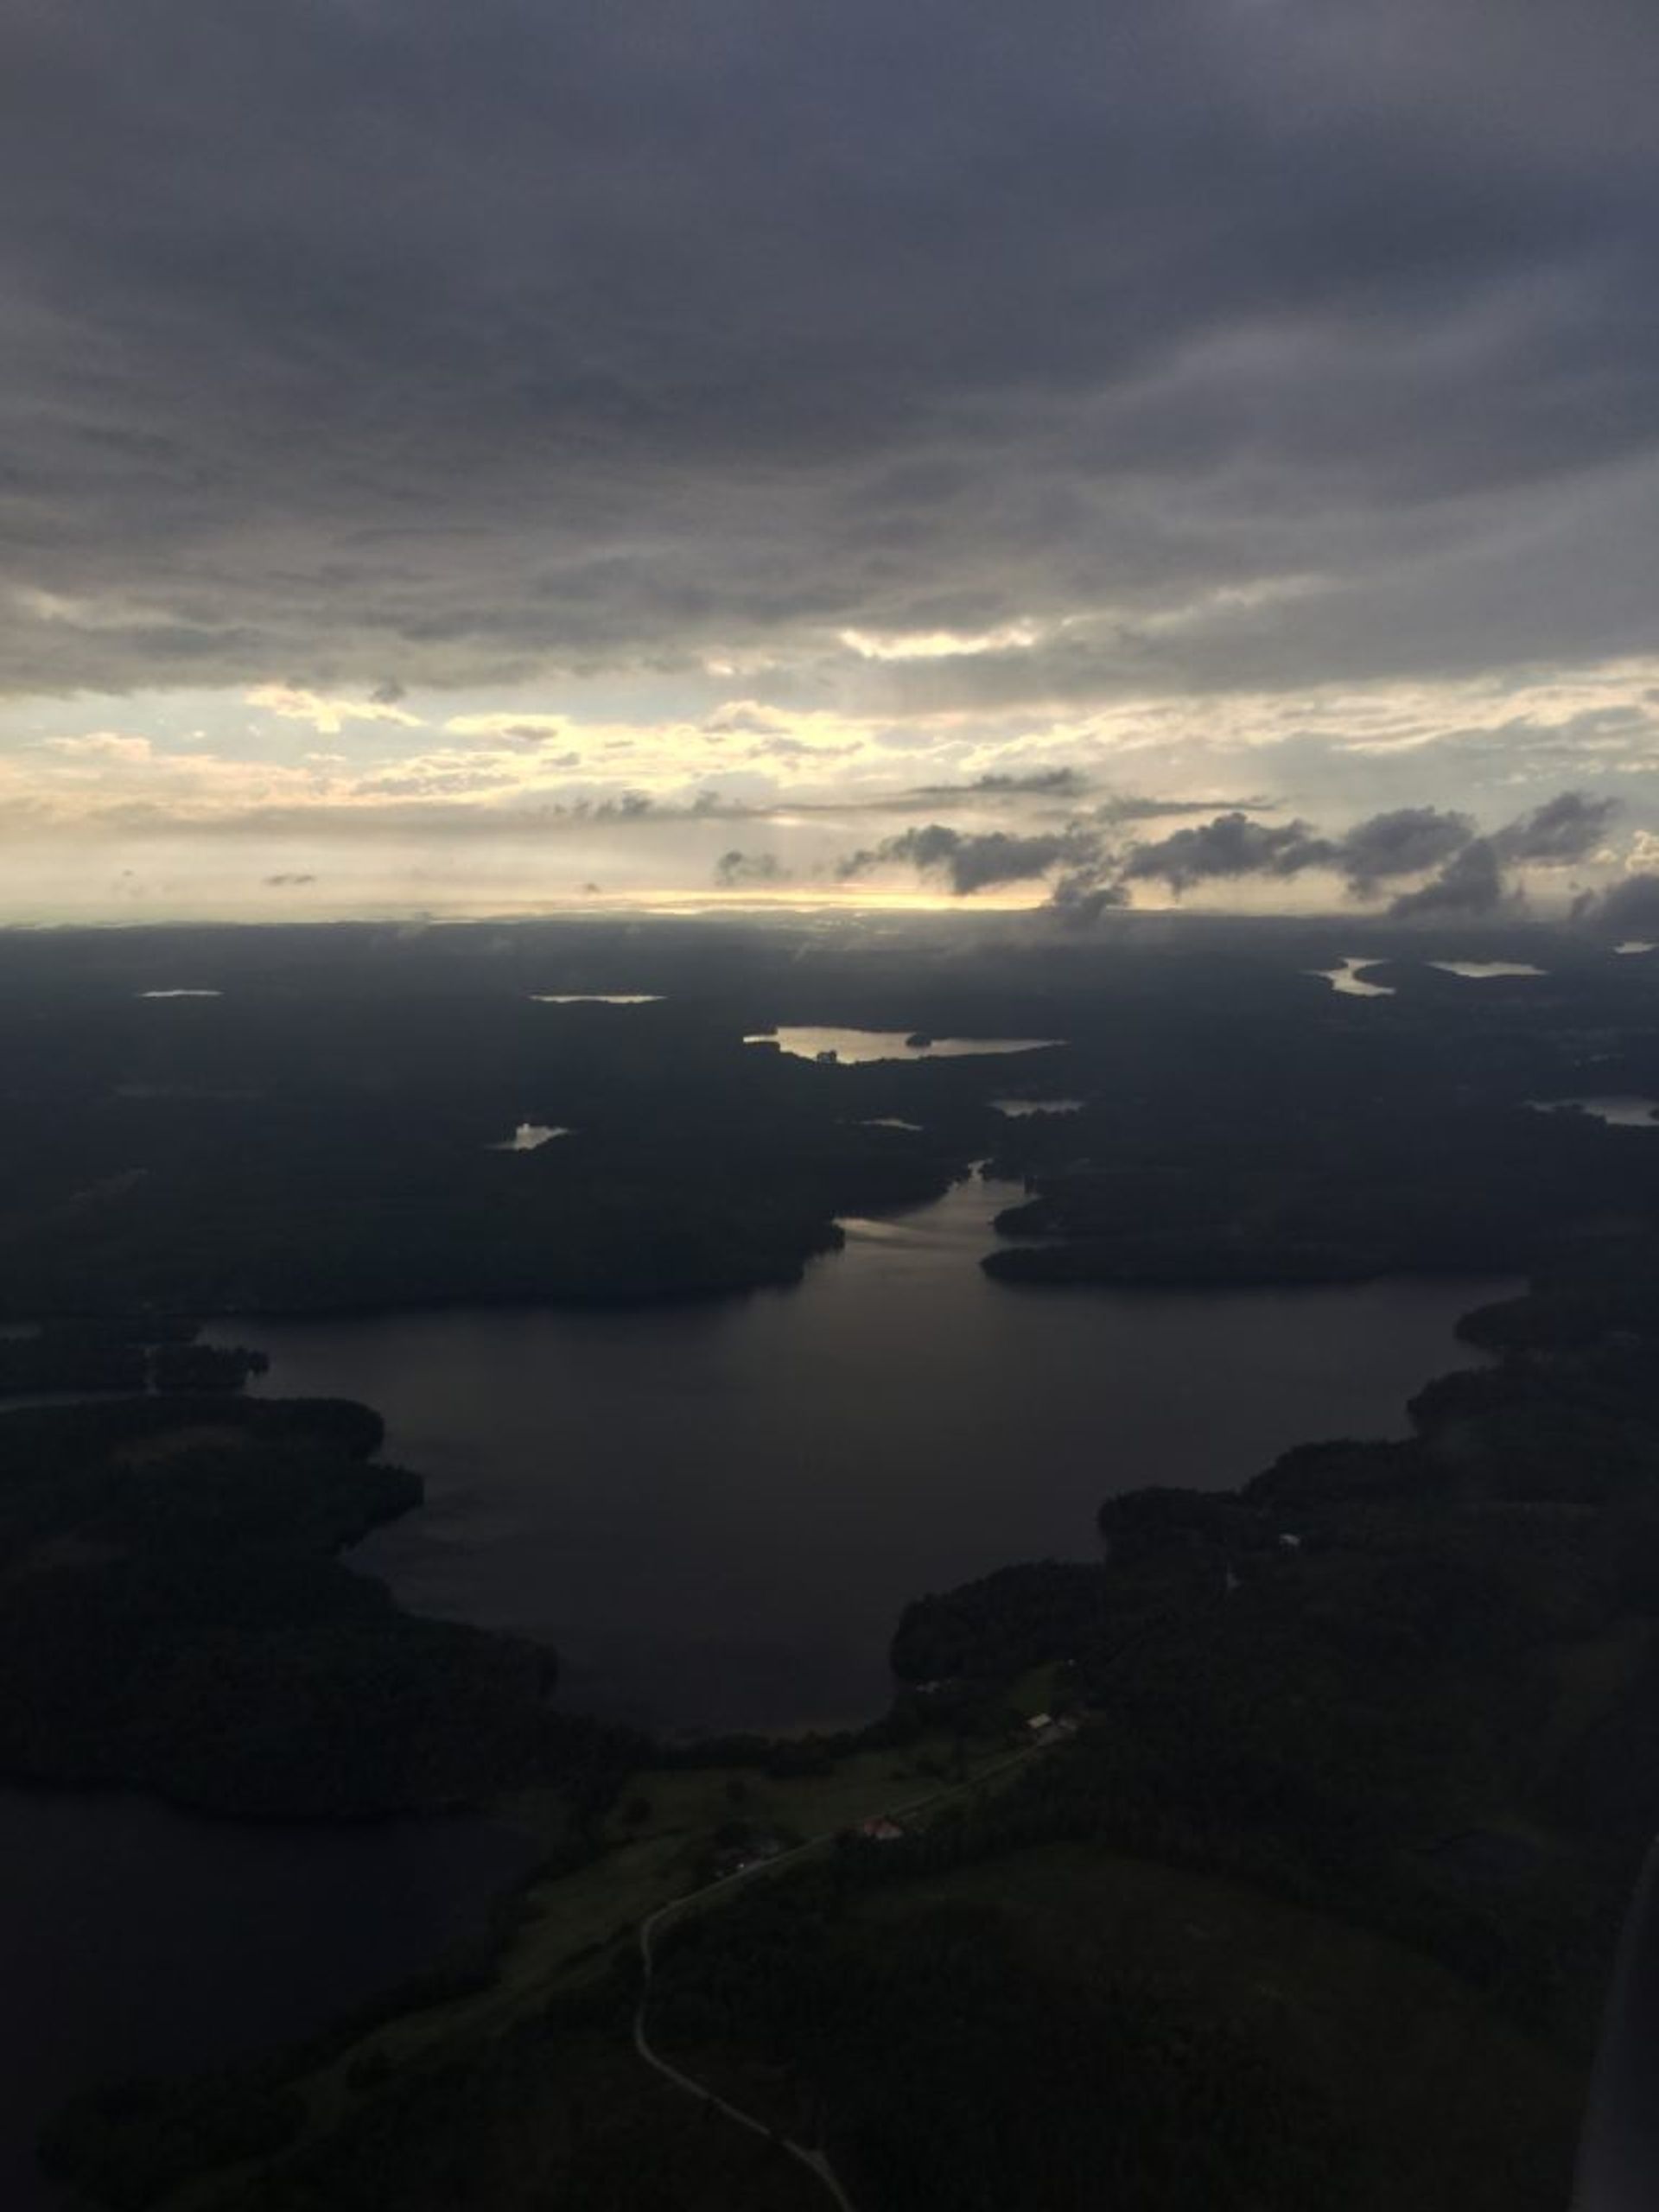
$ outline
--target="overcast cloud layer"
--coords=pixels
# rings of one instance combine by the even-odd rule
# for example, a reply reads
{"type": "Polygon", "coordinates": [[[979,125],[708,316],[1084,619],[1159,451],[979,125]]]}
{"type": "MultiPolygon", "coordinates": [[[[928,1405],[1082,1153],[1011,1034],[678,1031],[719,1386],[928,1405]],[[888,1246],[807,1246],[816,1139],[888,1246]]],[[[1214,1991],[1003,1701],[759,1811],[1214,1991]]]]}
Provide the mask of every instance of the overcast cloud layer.
{"type": "MultiPolygon", "coordinates": [[[[1439,809],[1511,822],[1562,788],[1620,799],[1625,844],[1491,857],[1618,872],[1655,816],[1659,391],[1659,27],[1649,0],[1161,0],[1159,5],[861,0],[265,1],[12,0],[0,38],[0,804],[18,825],[118,838],[263,819],[272,840],[386,829],[416,807],[438,847],[526,807],[561,822],[630,791],[855,809],[938,785],[1064,771],[1121,798],[1274,799],[1268,830],[1439,809]]],[[[883,843],[801,827],[797,849],[725,836],[601,853],[621,878],[770,888],[883,843]]],[[[958,830],[1065,842],[1071,799],[1054,784],[1001,794],[1005,819],[958,830]]],[[[269,897],[327,900],[329,871],[274,852],[248,879],[269,897]]],[[[1423,874],[1469,853],[1424,816],[1385,834],[1424,836],[1423,874]]],[[[1394,880],[1356,849],[1335,870],[1361,892],[1394,880]]]]}

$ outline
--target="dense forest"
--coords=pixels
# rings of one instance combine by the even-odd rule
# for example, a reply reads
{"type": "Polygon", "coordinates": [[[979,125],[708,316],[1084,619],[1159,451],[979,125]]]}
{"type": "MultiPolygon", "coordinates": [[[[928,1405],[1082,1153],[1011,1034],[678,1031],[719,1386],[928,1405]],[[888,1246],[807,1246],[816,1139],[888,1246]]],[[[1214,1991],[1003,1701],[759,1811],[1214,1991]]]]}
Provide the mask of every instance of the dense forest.
{"type": "Polygon", "coordinates": [[[1647,967],[1567,932],[1528,932],[1504,949],[1536,954],[1549,973],[1471,983],[1427,967],[1408,931],[1387,933],[1392,998],[1344,1001],[1314,973],[1337,940],[1306,925],[1215,931],[1198,923],[1176,946],[1156,931],[1103,944],[908,942],[690,926],[194,931],[68,931],[0,945],[8,1078],[0,1094],[0,1320],[194,1317],[499,1300],[632,1300],[788,1283],[837,1238],[836,1216],[934,1198],[976,1157],[1029,1186],[988,1268],[1009,1282],[1228,1283],[1340,1281],[1389,1270],[1528,1268],[1615,1205],[1652,1206],[1659,1159],[1640,1135],[1535,1103],[1659,1087],[1647,967]],[[909,1034],[1064,1038],[1031,1054],[819,1065],[746,1039],[788,1023],[850,1023],[909,1034]],[[550,1002],[575,990],[651,986],[651,1003],[550,1002]],[[524,1120],[570,1132],[530,1152],[500,1148],[524,1120]],[[995,1099],[1078,1098],[1078,1112],[1005,1115],[995,1099]],[[205,996],[145,997],[181,982],[205,996]]]}

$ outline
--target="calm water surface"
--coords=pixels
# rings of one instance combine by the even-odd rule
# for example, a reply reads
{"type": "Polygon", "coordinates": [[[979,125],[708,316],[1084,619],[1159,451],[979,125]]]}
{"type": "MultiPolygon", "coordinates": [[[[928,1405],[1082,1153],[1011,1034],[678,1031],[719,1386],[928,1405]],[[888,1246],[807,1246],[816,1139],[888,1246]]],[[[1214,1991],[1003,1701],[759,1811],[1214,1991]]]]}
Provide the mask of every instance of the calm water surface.
{"type": "Polygon", "coordinates": [[[68,2095],[97,2079],[209,2067],[315,2031],[334,2014],[392,1986],[433,1963],[449,1943],[483,1933],[488,1898],[528,1866],[525,1839],[480,1820],[386,1823],[347,1829],[249,1827],[194,1819],[137,1797],[0,1789],[0,2203],[9,2209],[58,2206],[68,2200],[48,2187],[33,2155],[36,2131],[68,2095]]]}
{"type": "Polygon", "coordinates": [[[1451,960],[1427,962],[1429,967],[1469,980],[1482,980],[1513,977],[1538,977],[1545,976],[1548,971],[1532,963],[1500,961],[1477,961],[1451,960]]]}
{"type": "Polygon", "coordinates": [[[1334,991],[1340,995],[1355,997],[1371,998],[1396,995],[1395,988],[1365,981],[1363,971],[1385,963],[1376,960],[1351,957],[1344,959],[1335,968],[1306,972],[1328,982],[1334,991]]]}
{"type": "Polygon", "coordinates": [[[1405,1401],[1433,1374],[1471,1359],[1451,1333],[1459,1314],[1512,1287],[1500,1281],[1399,1281],[1334,1289],[1214,1294],[1007,1290],[980,1273],[992,1214],[1018,1192],[973,1179],[937,1205],[891,1221],[849,1224],[846,1250],[813,1264],[801,1288],[691,1307],[621,1312],[461,1310],[356,1320],[240,1325],[237,1335],[270,1355],[264,1390],[359,1396],[387,1415],[390,1452],[427,1473],[428,1508],[378,1533],[356,1555],[415,1609],[542,1635],[559,1648],[566,1702],[669,1729],[834,1724],[870,1716],[886,1705],[887,1640],[905,1600],[1019,1559],[1091,1554],[1096,1509],[1106,1493],[1156,1481],[1217,1488],[1239,1483],[1291,1444],[1326,1434],[1403,1433],[1405,1401]]]}
{"type": "Polygon", "coordinates": [[[496,1142],[492,1149],[519,1153],[536,1150],[547,1142],[573,1133],[568,1127],[520,1122],[511,1137],[496,1142]]]}
{"type": "Polygon", "coordinates": [[[1010,1118],[1023,1118],[1043,1114],[1070,1115],[1083,1111],[1088,1101],[1078,1097],[1027,1098],[1000,1096],[992,1098],[988,1103],[997,1111],[1010,1118]]]}
{"type": "Polygon", "coordinates": [[[746,1045],[775,1045],[786,1055],[814,1061],[828,1052],[843,1065],[866,1065],[881,1061],[1006,1055],[1038,1050],[1065,1041],[1052,1039],[930,1038],[924,1043],[912,1043],[911,1037],[918,1033],[886,1032],[854,1027],[785,1027],[745,1037],[746,1045]]]}
{"type": "Polygon", "coordinates": [[[1611,1126],[1659,1129],[1659,1100],[1645,1095],[1609,1095],[1527,1102],[1539,1110],[1553,1112],[1577,1109],[1611,1126]]]}

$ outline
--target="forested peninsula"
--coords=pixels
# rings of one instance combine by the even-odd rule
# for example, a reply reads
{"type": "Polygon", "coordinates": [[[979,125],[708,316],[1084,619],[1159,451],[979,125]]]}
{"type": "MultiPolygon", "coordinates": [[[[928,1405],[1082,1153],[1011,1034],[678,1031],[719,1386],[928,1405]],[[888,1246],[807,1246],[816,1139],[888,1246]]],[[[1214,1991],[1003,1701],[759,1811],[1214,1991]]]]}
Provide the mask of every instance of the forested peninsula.
{"type": "Polygon", "coordinates": [[[419,1503],[419,1477],[377,1460],[380,1419],[361,1405],[215,1396],[160,1396],[16,1410],[0,1416],[0,1774],[35,1783],[147,1788],[180,1805],[242,1817],[338,1820],[449,1808],[622,1756],[597,1726],[554,1710],[555,1655],[540,1645],[404,1613],[380,1583],[346,1567],[337,1554],[378,1523],[419,1503]]]}

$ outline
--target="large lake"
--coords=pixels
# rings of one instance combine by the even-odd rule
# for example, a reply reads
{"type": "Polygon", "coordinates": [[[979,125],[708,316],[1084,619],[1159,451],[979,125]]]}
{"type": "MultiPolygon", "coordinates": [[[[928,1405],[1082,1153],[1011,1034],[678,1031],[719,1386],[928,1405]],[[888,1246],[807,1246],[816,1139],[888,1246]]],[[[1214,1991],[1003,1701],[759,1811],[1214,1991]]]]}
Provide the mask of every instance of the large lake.
{"type": "Polygon", "coordinates": [[[315,2031],[332,2016],[426,1969],[450,1943],[482,1935],[491,1896],[517,1878],[531,1856],[527,1839],[480,1820],[394,1821],[349,1829],[251,1827],[194,1819],[140,1798],[0,1789],[0,2201],[9,2210],[65,2203],[38,2171],[33,2148],[36,2131],[70,2094],[98,2079],[211,2067],[315,2031]]]}
{"type": "MultiPolygon", "coordinates": [[[[357,1396],[387,1414],[390,1451],[427,1472],[429,1506],[379,1533],[359,1554],[412,1606],[537,1633],[558,1645],[568,1703],[672,1729],[847,1722],[883,1708],[887,1638],[905,1599],[1021,1558],[1092,1554],[1096,1507],[1109,1491],[1151,1482],[1231,1485],[1293,1443],[1323,1434],[1400,1433],[1406,1399],[1431,1375],[1471,1357],[1451,1333],[1459,1313],[1510,1287],[1501,1281],[1414,1282],[1278,1294],[1137,1294],[999,1288],[979,1271],[993,1213],[1018,1193],[975,1179],[899,1220],[849,1224],[846,1249],[813,1263],[799,1289],[702,1306],[621,1312],[467,1310],[356,1320],[237,1325],[271,1356],[269,1390],[357,1396]]],[[[199,2064],[317,2028],[332,2012],[417,1968],[480,1919],[487,1896],[520,1866],[523,1841],[480,1821],[286,1832],[210,1824],[134,1799],[0,1790],[0,2202],[53,2203],[31,2165],[33,2129],[71,2088],[99,2075],[199,2064]]]]}
{"type": "Polygon", "coordinates": [[[456,1310],[361,1319],[238,1325],[236,1334],[270,1355],[268,1391],[356,1396],[387,1416],[390,1452],[428,1475],[428,1508],[377,1534],[358,1555],[412,1608],[539,1635],[558,1647],[565,1702],[668,1730],[835,1725],[874,1716],[887,1701],[887,1643],[905,1600],[1023,1558],[1091,1555],[1096,1506],[1108,1492],[1154,1482],[1224,1488],[1249,1477],[1290,1444],[1325,1435],[1402,1433],[1406,1399],[1433,1374],[1472,1357],[1452,1335],[1459,1314],[1512,1287],[1497,1281],[1396,1281],[1338,1289],[1193,1294],[1011,1289],[991,1283],[976,1262],[995,1241],[989,1219],[1020,1192],[973,1179],[933,1205],[890,1221],[849,1224],[846,1249],[812,1264],[800,1288],[707,1305],[629,1311],[456,1310]]]}

